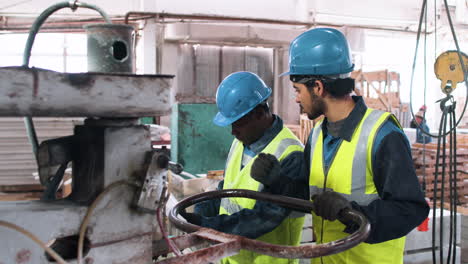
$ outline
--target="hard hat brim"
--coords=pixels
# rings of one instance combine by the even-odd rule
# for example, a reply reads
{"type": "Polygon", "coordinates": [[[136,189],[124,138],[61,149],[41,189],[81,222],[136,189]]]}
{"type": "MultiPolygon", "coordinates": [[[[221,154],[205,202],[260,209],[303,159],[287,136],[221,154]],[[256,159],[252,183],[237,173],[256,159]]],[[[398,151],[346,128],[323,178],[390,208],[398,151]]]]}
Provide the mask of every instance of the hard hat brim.
{"type": "Polygon", "coordinates": [[[223,127],[227,126],[231,124],[237,120],[239,118],[228,118],[224,116],[223,116],[219,111],[213,119],[213,123],[218,126],[223,127]]]}

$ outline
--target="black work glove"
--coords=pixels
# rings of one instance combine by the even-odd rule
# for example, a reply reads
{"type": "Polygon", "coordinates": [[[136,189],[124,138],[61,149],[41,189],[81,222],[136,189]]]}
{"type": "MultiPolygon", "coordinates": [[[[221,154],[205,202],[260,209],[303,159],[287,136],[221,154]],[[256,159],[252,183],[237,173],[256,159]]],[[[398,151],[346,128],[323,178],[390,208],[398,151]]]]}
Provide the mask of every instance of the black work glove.
{"type": "Polygon", "coordinates": [[[315,214],[325,219],[326,220],[333,221],[337,219],[341,211],[346,208],[351,208],[351,204],[348,200],[338,193],[331,191],[326,191],[318,195],[314,195],[312,198],[315,209],[315,214]]]}
{"type": "Polygon", "coordinates": [[[276,157],[270,154],[260,153],[253,163],[251,170],[251,176],[252,178],[268,187],[276,183],[279,183],[280,175],[280,164],[276,157]]]}
{"type": "Polygon", "coordinates": [[[193,224],[196,225],[200,226],[201,224],[201,216],[199,214],[193,213],[188,213],[184,210],[183,209],[180,213],[188,222],[193,224]]]}

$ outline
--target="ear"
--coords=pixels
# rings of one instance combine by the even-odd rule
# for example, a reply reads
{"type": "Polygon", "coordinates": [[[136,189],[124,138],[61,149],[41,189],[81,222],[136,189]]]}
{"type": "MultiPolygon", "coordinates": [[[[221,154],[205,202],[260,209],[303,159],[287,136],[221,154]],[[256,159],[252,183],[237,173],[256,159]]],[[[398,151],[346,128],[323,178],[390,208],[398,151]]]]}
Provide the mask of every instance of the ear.
{"type": "Polygon", "coordinates": [[[315,82],[315,86],[313,87],[313,91],[317,96],[324,97],[326,93],[325,89],[324,88],[323,84],[321,80],[316,80],[315,82]]]}

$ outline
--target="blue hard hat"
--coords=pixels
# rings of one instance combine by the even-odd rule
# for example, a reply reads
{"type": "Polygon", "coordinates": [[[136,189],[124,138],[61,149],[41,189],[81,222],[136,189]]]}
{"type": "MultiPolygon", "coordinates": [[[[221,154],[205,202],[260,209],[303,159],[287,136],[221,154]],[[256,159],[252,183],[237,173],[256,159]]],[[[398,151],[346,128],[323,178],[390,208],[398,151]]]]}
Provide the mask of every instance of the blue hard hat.
{"type": "Polygon", "coordinates": [[[291,42],[289,50],[289,71],[282,74],[279,76],[290,75],[334,75],[352,72],[354,68],[351,57],[349,45],[344,35],[338,30],[331,28],[316,28],[307,31],[298,36],[291,42]]]}
{"type": "Polygon", "coordinates": [[[213,120],[214,123],[219,126],[228,126],[248,113],[259,104],[267,99],[271,95],[272,91],[264,82],[260,77],[253,73],[249,72],[235,72],[226,77],[219,86],[216,95],[216,101],[219,112],[216,115],[213,120]]]}

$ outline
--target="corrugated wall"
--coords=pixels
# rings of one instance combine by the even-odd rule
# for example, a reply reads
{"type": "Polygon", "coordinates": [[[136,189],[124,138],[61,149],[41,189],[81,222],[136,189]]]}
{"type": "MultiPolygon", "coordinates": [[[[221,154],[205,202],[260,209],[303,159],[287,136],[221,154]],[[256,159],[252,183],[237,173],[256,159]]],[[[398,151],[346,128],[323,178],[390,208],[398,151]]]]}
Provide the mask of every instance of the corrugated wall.
{"type": "MultiPolygon", "coordinates": [[[[37,167],[30,143],[29,143],[26,130],[24,124],[23,118],[0,117],[0,185],[11,185],[34,184],[39,182],[34,179],[32,174],[37,171],[37,167]]],[[[34,123],[38,137],[40,142],[47,139],[55,138],[73,134],[73,128],[74,124],[82,123],[83,118],[34,118],[34,123]]]]}
{"type": "MultiPolygon", "coordinates": [[[[251,71],[259,75],[273,90],[273,95],[269,100],[273,112],[280,115],[286,124],[292,124],[299,125],[299,116],[300,112],[298,104],[294,100],[294,90],[288,77],[277,76],[288,69],[288,50],[281,48],[268,48],[258,47],[198,44],[192,44],[168,43],[165,50],[165,61],[163,67],[163,72],[169,72],[175,74],[173,92],[179,103],[214,103],[217,88],[220,82],[231,73],[238,71],[251,71]]],[[[165,116],[160,119],[163,125],[170,126],[170,116],[165,116]]]]}
{"type": "Polygon", "coordinates": [[[217,87],[222,80],[228,75],[237,71],[250,71],[258,74],[271,88],[274,82],[273,73],[273,49],[265,48],[239,47],[206,45],[193,45],[181,44],[179,47],[178,70],[176,76],[178,84],[177,95],[190,96],[215,97],[217,87]]]}

